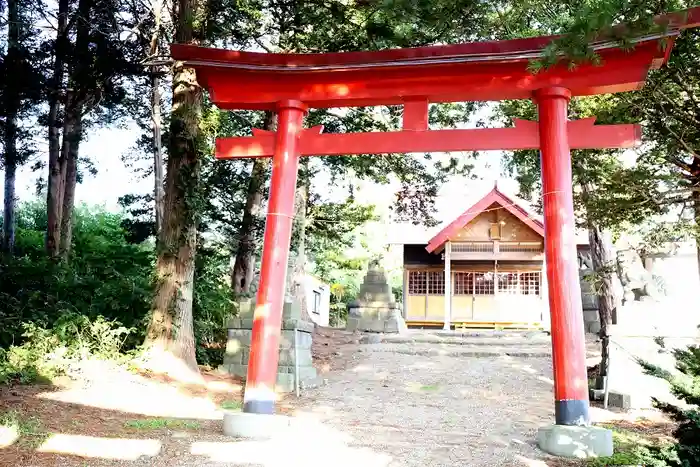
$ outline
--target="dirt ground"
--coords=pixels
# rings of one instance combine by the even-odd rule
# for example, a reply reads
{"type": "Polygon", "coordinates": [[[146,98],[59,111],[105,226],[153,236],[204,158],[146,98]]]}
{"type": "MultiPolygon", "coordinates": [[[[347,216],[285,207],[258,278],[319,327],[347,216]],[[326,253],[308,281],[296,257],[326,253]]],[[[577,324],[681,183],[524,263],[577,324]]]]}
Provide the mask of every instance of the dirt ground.
{"type": "MultiPolygon", "coordinates": [[[[576,466],[582,463],[546,458],[532,444],[534,430],[551,419],[551,365],[548,358],[500,359],[467,357],[412,355],[408,352],[368,352],[369,346],[359,344],[360,335],[332,329],[317,329],[313,340],[314,363],[327,382],[322,387],[305,392],[300,400],[290,396],[280,399],[278,410],[305,422],[304,439],[266,444],[254,444],[232,440],[221,434],[222,407],[234,408],[242,403],[243,382],[205,369],[203,385],[184,385],[158,375],[138,374],[96,363],[80,380],[59,379],[46,386],[20,386],[0,388],[0,425],[14,425],[14,429],[0,428],[0,466],[187,466],[296,465],[288,452],[304,457],[304,466],[312,465],[411,466],[576,466]]],[[[639,414],[605,413],[608,423],[665,437],[673,428],[664,420],[636,421],[639,414]]]]}

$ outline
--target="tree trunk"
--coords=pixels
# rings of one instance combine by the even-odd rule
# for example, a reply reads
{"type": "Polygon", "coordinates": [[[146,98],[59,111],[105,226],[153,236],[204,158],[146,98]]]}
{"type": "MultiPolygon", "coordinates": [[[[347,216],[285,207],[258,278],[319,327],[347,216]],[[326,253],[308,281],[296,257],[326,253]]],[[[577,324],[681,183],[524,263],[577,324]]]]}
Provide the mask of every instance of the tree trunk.
{"type": "Polygon", "coordinates": [[[694,217],[695,227],[696,235],[695,233],[696,249],[696,258],[698,265],[698,270],[700,274],[700,192],[696,191],[693,191],[692,194],[694,217]]]}
{"type": "Polygon", "coordinates": [[[161,100],[159,87],[161,79],[157,76],[153,76],[151,81],[152,85],[152,109],[153,129],[154,151],[154,190],[155,212],[155,220],[156,236],[160,236],[162,230],[164,213],[164,183],[163,164],[161,128],[161,100]]]}
{"type": "MultiPolygon", "coordinates": [[[[265,179],[270,165],[270,160],[266,158],[258,158],[254,160],[248,187],[246,203],[239,232],[239,240],[231,277],[233,292],[236,297],[245,294],[249,294],[254,275],[255,257],[256,244],[259,237],[257,227],[264,200],[265,179]]],[[[275,130],[275,115],[269,111],[265,113],[263,130],[275,130]]]]}
{"type": "MultiPolygon", "coordinates": [[[[10,79],[6,84],[5,97],[6,108],[4,114],[5,118],[4,151],[4,166],[5,172],[4,191],[3,232],[0,250],[11,255],[14,249],[15,231],[16,195],[15,191],[17,166],[19,162],[19,156],[17,152],[17,118],[19,110],[19,93],[16,80],[10,79]]],[[[19,38],[20,28],[18,0],[8,0],[8,26],[6,66],[9,72],[7,76],[12,76],[18,68],[19,60],[19,38]]]]}
{"type": "Polygon", "coordinates": [[[72,224],[77,176],[79,147],[82,136],[82,106],[69,90],[66,106],[66,114],[64,118],[63,137],[61,153],[61,158],[64,163],[64,172],[60,232],[60,254],[64,259],[69,256],[72,243],[72,224]]]}
{"type": "MultiPolygon", "coordinates": [[[[154,154],[154,189],[155,211],[155,219],[156,235],[159,236],[163,226],[164,206],[163,162],[162,145],[162,133],[161,129],[162,123],[159,67],[155,66],[151,70],[151,110],[153,134],[154,154]]],[[[155,0],[152,4],[155,23],[149,50],[151,57],[157,56],[159,51],[160,32],[162,11],[162,4],[155,0]]]]}
{"type": "Polygon", "coordinates": [[[700,158],[694,157],[691,164],[692,176],[692,186],[695,190],[691,192],[693,207],[694,219],[696,250],[696,260],[698,264],[698,270],[700,274],[700,191],[695,191],[700,189],[700,158]]]}
{"type": "Polygon", "coordinates": [[[53,71],[50,86],[48,121],[48,140],[49,152],[47,202],[47,222],[46,249],[49,256],[56,257],[59,253],[61,226],[63,185],[63,176],[60,141],[60,132],[61,124],[59,120],[60,96],[63,87],[64,69],[64,64],[67,35],[69,4],[69,0],[59,0],[58,25],[53,71]]]}
{"type": "Polygon", "coordinates": [[[61,257],[65,259],[69,256],[72,243],[73,212],[77,179],[79,149],[82,136],[82,121],[87,102],[91,105],[98,100],[97,96],[98,90],[86,88],[83,82],[88,64],[84,62],[88,56],[91,42],[90,31],[91,24],[93,0],[79,0],[77,14],[79,19],[76,23],[75,50],[76,59],[69,65],[70,71],[64,106],[63,138],[61,150],[62,170],[63,178],[62,182],[63,190],[61,201],[60,239],[59,250],[61,257]]]}
{"type": "MultiPolygon", "coordinates": [[[[613,267],[612,245],[605,233],[600,230],[590,218],[587,219],[589,238],[589,243],[591,250],[592,268],[597,277],[597,284],[598,310],[600,325],[599,335],[601,339],[601,362],[599,368],[599,379],[597,383],[600,389],[604,377],[608,376],[609,364],[609,327],[612,323],[612,318],[616,301],[612,275],[613,267]]],[[[592,191],[592,187],[584,183],[582,187],[582,197],[586,203],[592,191]]]]}
{"type": "Polygon", "coordinates": [[[600,324],[601,327],[599,333],[602,342],[601,359],[599,373],[600,378],[608,376],[609,362],[609,327],[612,323],[612,318],[616,302],[612,276],[612,267],[613,261],[610,242],[602,231],[589,223],[589,241],[591,248],[593,268],[599,278],[598,301],[598,308],[600,324]]]}
{"type": "MultiPolygon", "coordinates": [[[[156,271],[158,283],[150,321],[145,342],[147,363],[152,370],[165,373],[181,381],[202,381],[196,362],[192,311],[197,229],[200,164],[198,155],[199,125],[201,117],[202,91],[196,80],[195,70],[184,66],[183,62],[175,62],[173,69],[173,91],[170,135],[165,192],[165,205],[162,234],[159,243],[156,271]]],[[[176,43],[193,43],[192,18],[194,14],[194,0],[180,0],[178,6],[176,43]]]]}

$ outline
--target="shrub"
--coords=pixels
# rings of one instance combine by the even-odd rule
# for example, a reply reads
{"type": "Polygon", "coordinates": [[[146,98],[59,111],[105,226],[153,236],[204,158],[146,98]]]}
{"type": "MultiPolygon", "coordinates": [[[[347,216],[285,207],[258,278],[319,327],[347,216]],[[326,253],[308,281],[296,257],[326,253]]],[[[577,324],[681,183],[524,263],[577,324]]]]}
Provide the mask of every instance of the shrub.
{"type": "Polygon", "coordinates": [[[46,257],[43,247],[45,212],[30,204],[19,209],[17,233],[17,250],[14,258],[0,258],[0,347],[21,344],[25,332],[22,323],[32,323],[39,327],[50,328],[62,317],[71,314],[80,314],[94,321],[99,315],[108,320],[117,320],[126,326],[138,328],[141,332],[132,334],[127,345],[132,347],[141,343],[145,329],[145,320],[152,296],[153,252],[150,246],[129,244],[120,225],[121,217],[98,210],[79,209],[76,213],[73,251],[69,261],[59,262],[46,257]]]}
{"type": "MultiPolygon", "coordinates": [[[[32,348],[38,352],[39,339],[32,337],[46,331],[72,349],[77,345],[74,341],[90,342],[90,354],[110,354],[116,339],[124,350],[134,349],[143,342],[153,295],[155,250],[152,242],[133,243],[124,228],[124,216],[85,206],[76,209],[73,234],[73,248],[68,261],[57,261],[47,258],[44,249],[46,210],[44,203],[23,203],[18,210],[16,249],[14,257],[0,257],[0,350],[12,347],[13,359],[32,362],[31,354],[20,357],[19,353],[30,351],[23,343],[33,340],[32,348]],[[104,348],[95,348],[99,344],[76,332],[99,332],[105,340],[104,348]],[[131,332],[124,334],[108,334],[107,329],[115,330],[114,322],[120,323],[131,332]]],[[[193,317],[198,363],[215,366],[222,362],[226,339],[226,320],[235,313],[233,297],[228,283],[229,253],[224,249],[209,245],[205,238],[200,238],[196,261],[193,308],[193,317]]],[[[25,372],[31,372],[31,364],[21,365],[25,372]]],[[[35,376],[27,373],[29,380],[35,376]]]]}
{"type": "Polygon", "coordinates": [[[122,361],[125,357],[121,352],[124,342],[133,329],[126,328],[114,321],[109,321],[101,316],[92,321],[83,315],[70,314],[63,317],[50,329],[43,328],[31,323],[24,323],[24,343],[18,346],[12,346],[7,350],[0,349],[0,383],[16,382],[26,384],[42,379],[48,379],[64,373],[72,366],[91,358],[122,361]]]}
{"type": "Polygon", "coordinates": [[[700,465],[700,410],[698,406],[700,402],[700,346],[691,346],[685,349],[674,349],[673,353],[676,359],[676,366],[681,374],[675,375],[663,369],[640,361],[648,373],[664,379],[670,383],[672,392],[677,398],[687,403],[688,407],[680,407],[655,400],[655,405],[674,419],[679,424],[674,433],[676,440],[668,465],[673,466],[689,467],[700,465]]]}

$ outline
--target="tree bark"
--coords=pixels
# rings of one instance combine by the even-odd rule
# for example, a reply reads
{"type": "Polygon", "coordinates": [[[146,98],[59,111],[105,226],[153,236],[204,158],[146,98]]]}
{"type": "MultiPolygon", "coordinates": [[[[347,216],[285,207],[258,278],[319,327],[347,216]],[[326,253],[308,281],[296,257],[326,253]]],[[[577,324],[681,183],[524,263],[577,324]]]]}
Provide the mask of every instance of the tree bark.
{"type": "Polygon", "coordinates": [[[66,112],[64,119],[61,159],[64,163],[64,172],[60,232],[60,255],[66,259],[70,254],[72,242],[72,225],[77,178],[79,147],[82,136],[82,119],[83,105],[69,92],[67,97],[66,112]]]}
{"type": "MultiPolygon", "coordinates": [[[[257,227],[264,200],[265,181],[271,161],[267,158],[258,158],[254,160],[248,187],[245,209],[243,213],[239,235],[239,240],[231,276],[231,281],[235,298],[250,293],[254,275],[256,243],[259,237],[257,227]]],[[[275,115],[269,111],[265,113],[263,130],[275,130],[275,115]]]]}
{"type": "MultiPolygon", "coordinates": [[[[162,133],[161,129],[162,123],[159,67],[155,66],[151,68],[151,110],[153,134],[154,154],[154,185],[155,219],[156,235],[159,236],[162,229],[164,212],[163,156],[162,151],[162,133]]],[[[158,1],[153,1],[152,6],[155,24],[153,33],[151,37],[150,48],[149,52],[152,58],[158,55],[162,12],[162,3],[158,1]]]]}
{"type": "MultiPolygon", "coordinates": [[[[698,270],[700,274],[700,191],[692,190],[692,200],[694,217],[696,250],[696,260],[698,264],[698,270]]],[[[697,189],[700,185],[700,159],[694,156],[691,166],[693,181],[693,187],[697,189]]]]}
{"type": "MultiPolygon", "coordinates": [[[[173,93],[169,147],[165,188],[165,207],[162,232],[159,244],[156,268],[158,283],[150,321],[145,342],[147,361],[151,369],[168,374],[179,381],[202,381],[196,362],[192,311],[197,231],[198,203],[200,176],[200,161],[198,156],[199,124],[201,117],[202,91],[196,80],[195,71],[176,61],[173,68],[173,93]]],[[[195,15],[195,0],[179,0],[176,27],[176,42],[190,44],[194,42],[191,18],[195,15]]]]}
{"type": "Polygon", "coordinates": [[[89,50],[91,42],[90,34],[93,0],[79,0],[77,13],[75,44],[75,59],[69,66],[70,70],[65,98],[64,109],[63,135],[61,151],[63,192],[61,198],[61,210],[59,252],[61,257],[65,259],[70,255],[72,240],[73,212],[77,180],[79,149],[82,136],[83,118],[87,103],[91,105],[98,100],[98,90],[86,86],[85,79],[87,75],[89,50]]]}
{"type": "Polygon", "coordinates": [[[698,265],[698,270],[700,274],[700,192],[696,191],[693,191],[692,194],[693,207],[695,227],[696,232],[695,236],[696,246],[696,258],[698,265]]]}
{"type": "MultiPolygon", "coordinates": [[[[7,254],[11,255],[14,251],[16,214],[16,172],[19,161],[19,156],[17,150],[17,119],[19,110],[20,98],[16,79],[9,79],[6,84],[5,95],[6,108],[4,110],[5,121],[4,136],[4,167],[5,171],[4,190],[3,233],[0,249],[7,254]]],[[[6,65],[8,72],[7,77],[15,75],[19,62],[19,43],[20,25],[18,0],[8,0],[8,28],[6,65]]]]}
{"type": "MultiPolygon", "coordinates": [[[[597,277],[598,310],[600,325],[599,337],[601,338],[601,362],[599,368],[599,380],[596,385],[601,385],[604,377],[608,376],[609,364],[609,327],[612,323],[612,318],[616,301],[611,268],[613,263],[612,246],[605,233],[597,227],[592,219],[587,218],[588,230],[593,270],[597,277]]],[[[587,184],[582,184],[582,195],[585,203],[589,199],[592,187],[587,184]]]]}
{"type": "Polygon", "coordinates": [[[48,121],[48,138],[49,152],[47,202],[47,222],[46,249],[49,256],[56,257],[59,253],[61,228],[63,185],[63,174],[60,141],[60,132],[61,124],[59,120],[60,97],[63,85],[68,22],[69,0],[59,0],[58,21],[58,28],[55,49],[54,66],[50,86],[48,121]]]}

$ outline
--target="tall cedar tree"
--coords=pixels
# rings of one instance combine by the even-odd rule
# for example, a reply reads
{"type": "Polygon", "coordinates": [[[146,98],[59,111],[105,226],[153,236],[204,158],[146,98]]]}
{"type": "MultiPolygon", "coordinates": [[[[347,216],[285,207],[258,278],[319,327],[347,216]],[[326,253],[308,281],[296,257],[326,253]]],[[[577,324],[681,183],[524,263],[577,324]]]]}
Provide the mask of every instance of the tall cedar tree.
{"type": "Polygon", "coordinates": [[[16,176],[17,170],[33,152],[30,132],[20,123],[35,107],[41,99],[41,76],[35,55],[37,33],[32,5],[25,0],[7,0],[7,48],[0,65],[0,72],[3,77],[0,87],[0,131],[2,135],[4,149],[1,162],[5,172],[2,232],[0,236],[0,253],[13,254],[15,242],[16,212],[16,176]]]}
{"type": "Polygon", "coordinates": [[[48,103],[49,109],[47,122],[49,137],[49,171],[47,201],[48,223],[46,241],[47,254],[52,257],[68,257],[71,248],[73,212],[76,184],[79,178],[80,144],[88,127],[111,121],[115,118],[128,114],[124,105],[127,90],[134,78],[144,72],[135,59],[143,54],[141,44],[130,40],[126,33],[137,27],[138,18],[123,19],[123,4],[115,0],[78,0],[76,4],[70,0],[59,0],[55,40],[49,45],[53,53],[53,66],[50,74],[48,103]]]}
{"type": "MultiPolygon", "coordinates": [[[[202,90],[197,81],[194,69],[186,67],[181,61],[173,64],[172,103],[164,202],[165,206],[162,230],[159,236],[156,271],[158,284],[145,344],[150,360],[150,365],[156,370],[166,372],[181,380],[195,380],[199,378],[194,346],[192,307],[200,189],[200,149],[201,142],[200,121],[202,109],[202,90]]],[[[195,19],[202,16],[203,3],[196,0],[179,0],[174,8],[175,42],[181,44],[196,44],[200,41],[195,35],[195,19]]]]}

